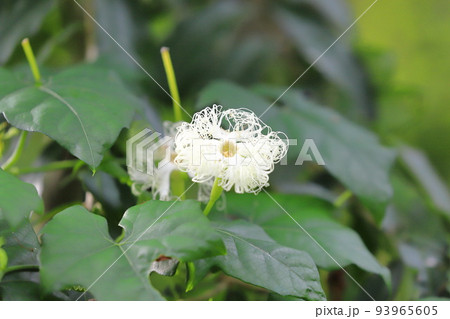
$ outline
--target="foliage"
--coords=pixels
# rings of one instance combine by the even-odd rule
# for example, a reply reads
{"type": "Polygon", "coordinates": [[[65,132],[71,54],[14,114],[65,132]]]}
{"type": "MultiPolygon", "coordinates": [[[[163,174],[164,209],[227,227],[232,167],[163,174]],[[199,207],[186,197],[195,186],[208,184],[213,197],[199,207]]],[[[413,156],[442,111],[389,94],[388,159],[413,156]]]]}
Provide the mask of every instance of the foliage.
{"type": "MultiPolygon", "coordinates": [[[[28,7],[28,0],[19,0],[0,3],[0,164],[0,300],[238,300],[415,299],[449,297],[448,227],[450,212],[449,191],[425,154],[370,129],[380,124],[370,71],[348,38],[338,42],[321,59],[314,61],[353,22],[346,1],[289,0],[277,1],[146,1],[100,0],[79,2],[110,34],[106,34],[73,2],[39,1],[28,7]],[[207,207],[197,197],[198,185],[190,183],[188,175],[177,171],[170,176],[172,201],[155,199],[156,183],[139,188],[126,166],[126,141],[146,127],[163,133],[163,119],[173,121],[171,100],[165,93],[178,96],[174,75],[170,75],[169,90],[165,90],[164,67],[158,52],[162,46],[169,46],[184,110],[191,114],[217,102],[227,108],[249,108],[275,131],[283,131],[298,144],[292,142],[287,156],[270,176],[270,185],[257,195],[215,192],[207,207]],[[304,141],[312,139],[326,164],[316,165],[317,157],[297,166],[304,141]],[[19,41],[29,36],[37,57],[22,54],[19,41]],[[306,70],[305,76],[289,91],[284,90],[306,70]]],[[[188,119],[178,106],[178,97],[174,103],[175,117],[188,119]]]]}

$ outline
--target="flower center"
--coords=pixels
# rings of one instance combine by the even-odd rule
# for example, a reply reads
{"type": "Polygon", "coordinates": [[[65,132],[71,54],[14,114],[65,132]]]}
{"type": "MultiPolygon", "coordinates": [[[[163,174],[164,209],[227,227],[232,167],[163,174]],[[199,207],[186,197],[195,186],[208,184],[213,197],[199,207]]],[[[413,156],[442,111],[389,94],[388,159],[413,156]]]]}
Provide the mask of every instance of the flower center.
{"type": "Polygon", "coordinates": [[[232,141],[227,140],[223,142],[221,146],[221,150],[220,150],[223,156],[228,157],[232,157],[236,154],[237,150],[237,148],[236,144],[232,141]]]}

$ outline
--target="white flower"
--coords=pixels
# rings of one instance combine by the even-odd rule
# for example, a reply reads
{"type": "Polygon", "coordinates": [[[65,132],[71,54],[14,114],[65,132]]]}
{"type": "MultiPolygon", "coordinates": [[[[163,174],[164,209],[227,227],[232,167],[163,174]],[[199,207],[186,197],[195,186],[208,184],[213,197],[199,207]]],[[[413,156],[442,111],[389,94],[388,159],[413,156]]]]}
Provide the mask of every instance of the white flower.
{"type": "Polygon", "coordinates": [[[171,194],[170,187],[170,176],[173,171],[178,168],[171,162],[164,165],[160,168],[154,169],[154,174],[152,175],[137,171],[137,170],[131,167],[128,167],[128,173],[130,176],[130,178],[133,182],[132,187],[132,191],[134,195],[139,195],[146,190],[150,188],[152,189],[153,198],[157,199],[164,201],[168,201],[173,199],[171,194]]]}
{"type": "MultiPolygon", "coordinates": [[[[163,165],[158,165],[155,163],[148,163],[148,165],[153,165],[153,174],[149,174],[139,171],[133,167],[128,167],[128,174],[133,182],[132,187],[132,192],[137,196],[141,194],[146,190],[151,188],[152,194],[154,199],[158,199],[164,201],[168,201],[174,199],[171,193],[170,186],[170,177],[173,171],[178,169],[177,168],[172,161],[169,161],[163,165]]],[[[174,158],[173,149],[173,139],[161,145],[153,154],[153,160],[158,161],[162,161],[167,155],[172,159],[174,158]]],[[[164,135],[173,137],[176,132],[176,128],[181,122],[175,123],[167,121],[163,123],[164,135]]]]}
{"type": "Polygon", "coordinates": [[[191,123],[183,123],[177,128],[178,132],[175,137],[175,150],[176,156],[174,161],[180,170],[188,172],[192,176],[194,181],[200,183],[210,182],[213,178],[219,178],[219,185],[228,192],[233,186],[237,193],[251,192],[258,193],[263,187],[268,186],[269,175],[274,169],[274,164],[280,161],[285,156],[288,146],[279,136],[285,134],[280,132],[274,132],[266,125],[252,112],[246,109],[231,109],[223,111],[221,106],[215,105],[195,114],[191,123]]]}

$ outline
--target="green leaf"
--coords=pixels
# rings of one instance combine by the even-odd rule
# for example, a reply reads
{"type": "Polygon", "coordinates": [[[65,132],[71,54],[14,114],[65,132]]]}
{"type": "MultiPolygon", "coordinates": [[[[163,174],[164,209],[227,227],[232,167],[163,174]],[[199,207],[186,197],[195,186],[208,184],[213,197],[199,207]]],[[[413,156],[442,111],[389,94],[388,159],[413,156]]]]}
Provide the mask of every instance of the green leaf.
{"type": "Polygon", "coordinates": [[[225,253],[221,238],[210,225],[208,220],[201,212],[199,203],[192,201],[172,202],[149,201],[143,204],[128,209],[121,222],[124,232],[124,237],[118,244],[108,234],[106,221],[103,217],[92,214],[80,206],[71,207],[58,214],[43,230],[43,245],[40,257],[42,265],[41,270],[41,279],[47,291],[53,291],[76,285],[90,288],[90,292],[99,300],[158,300],[163,299],[158,291],[149,284],[149,278],[151,263],[162,255],[184,261],[191,261],[195,259],[225,253]]]}
{"type": "Polygon", "coordinates": [[[35,33],[38,29],[42,21],[52,7],[53,1],[49,0],[32,1],[26,0],[2,0],[0,4],[0,64],[4,64],[8,59],[22,39],[35,33]]]}
{"type": "MultiPolygon", "coordinates": [[[[198,90],[198,87],[212,78],[226,65],[222,57],[228,55],[227,48],[221,48],[221,55],[216,54],[217,44],[216,38],[221,37],[227,37],[225,34],[227,25],[234,25],[246,15],[244,13],[245,7],[243,3],[231,1],[220,1],[211,4],[202,9],[195,12],[186,19],[177,24],[176,29],[172,34],[167,41],[167,45],[171,48],[171,54],[176,70],[177,82],[185,91],[198,90]],[[190,56],[189,63],[177,63],[177,61],[184,61],[186,56],[190,56]],[[198,75],[192,78],[192,74],[198,75]]],[[[237,44],[233,44],[234,49],[237,44]]]]}
{"type": "Polygon", "coordinates": [[[92,66],[85,65],[69,69],[52,77],[40,87],[25,84],[16,79],[11,72],[0,69],[0,112],[3,112],[8,122],[17,127],[24,130],[41,132],[51,137],[77,157],[95,168],[99,165],[103,157],[103,153],[115,142],[122,128],[129,126],[137,106],[140,102],[131,95],[123,85],[115,74],[105,69],[92,66]]]}
{"type": "Polygon", "coordinates": [[[232,216],[243,218],[262,227],[267,234],[277,242],[282,245],[307,252],[318,266],[327,269],[337,269],[353,264],[367,271],[381,275],[388,284],[390,283],[390,273],[386,267],[381,266],[365,246],[358,234],[354,231],[336,222],[331,215],[333,208],[330,203],[307,196],[273,194],[274,201],[266,194],[259,194],[257,200],[251,195],[245,195],[227,194],[227,209],[232,216]],[[276,201],[293,217],[288,216],[278,205],[276,201]]]}
{"type": "MultiPolygon", "coordinates": [[[[280,98],[285,107],[280,108],[275,105],[262,118],[273,130],[285,132],[290,139],[297,139],[298,146],[290,146],[288,156],[295,161],[300,153],[300,149],[305,139],[313,139],[313,140],[325,162],[325,168],[363,201],[371,210],[376,221],[380,222],[384,214],[386,206],[392,194],[388,173],[394,158],[394,152],[380,145],[378,139],[374,134],[359,126],[347,120],[334,111],[317,105],[306,99],[298,92],[292,89],[280,98]]],[[[219,103],[228,108],[246,107],[252,110],[258,115],[263,113],[271,103],[257,94],[229,82],[221,81],[210,85],[203,90],[197,103],[203,107],[214,103],[219,103]]],[[[261,87],[257,89],[274,100],[284,91],[268,87],[261,87]]]]}
{"type": "MultiPolygon", "coordinates": [[[[0,225],[0,233],[5,233],[5,243],[3,248],[7,256],[8,262],[7,267],[22,266],[38,266],[39,264],[37,257],[40,247],[37,237],[29,221],[25,220],[16,230],[11,232],[8,228],[4,229],[5,225],[0,225]]],[[[37,283],[40,275],[36,272],[31,272],[24,269],[23,271],[9,272],[4,276],[0,283],[0,300],[20,301],[33,300],[41,300],[39,283],[37,283]]],[[[1,258],[1,249],[0,247],[0,260],[1,258]]]]}
{"type": "Polygon", "coordinates": [[[41,299],[40,294],[40,287],[38,283],[32,281],[18,280],[5,280],[0,283],[0,300],[5,301],[35,301],[41,299]]]}
{"type": "MultiPolygon", "coordinates": [[[[8,267],[22,265],[38,266],[39,264],[37,257],[40,249],[40,245],[36,235],[31,224],[28,220],[25,220],[17,229],[11,232],[7,232],[5,236],[5,245],[3,246],[8,256],[8,267]]],[[[2,233],[2,229],[0,226],[0,233],[2,233]]]]}
{"type": "Polygon", "coordinates": [[[315,9],[326,21],[330,21],[334,26],[338,26],[342,31],[348,27],[352,22],[352,18],[350,10],[348,5],[345,0],[335,0],[331,1],[327,0],[288,0],[287,3],[298,4],[304,4],[309,6],[315,9]]]}
{"type": "MultiPolygon", "coordinates": [[[[382,227],[384,232],[389,234],[398,248],[399,254],[402,260],[407,266],[418,270],[419,274],[415,273],[414,276],[418,275],[422,276],[428,275],[431,270],[434,276],[439,276],[439,272],[445,272],[446,268],[438,266],[446,263],[448,251],[448,234],[447,225],[439,214],[431,213],[426,203],[426,199],[413,181],[399,172],[395,172],[392,177],[392,181],[394,189],[394,194],[393,203],[383,221],[382,227]],[[431,266],[429,261],[432,261],[431,266]]],[[[412,293],[408,290],[408,294],[412,293]]]]}
{"type": "Polygon", "coordinates": [[[334,33],[321,22],[312,20],[312,19],[296,15],[289,10],[280,9],[276,11],[275,18],[281,30],[283,30],[297,49],[305,59],[321,72],[325,77],[336,84],[348,93],[359,110],[363,107],[368,107],[370,103],[369,98],[369,92],[367,79],[356,59],[353,54],[353,50],[348,41],[341,39],[335,43],[330,49],[330,47],[339,35],[334,33]]]}
{"type": "Polygon", "coordinates": [[[137,16],[133,16],[131,7],[138,5],[137,3],[124,2],[120,0],[100,0],[94,2],[97,22],[109,31],[107,35],[102,29],[97,29],[96,35],[98,42],[100,53],[105,53],[107,57],[119,62],[121,66],[125,66],[128,70],[137,68],[136,64],[125,54],[121,50],[114,41],[112,41],[109,35],[116,39],[121,39],[121,46],[125,47],[128,53],[132,56],[138,56],[136,48],[139,42],[142,31],[139,27],[147,21],[139,21],[137,16]]]}
{"type": "Polygon", "coordinates": [[[243,221],[236,221],[232,222],[223,221],[214,224],[216,229],[221,235],[227,249],[227,255],[209,258],[195,262],[197,270],[196,276],[200,277],[211,267],[218,266],[227,274],[248,283],[271,290],[281,295],[289,295],[308,300],[324,300],[325,296],[321,287],[318,272],[310,256],[305,252],[280,245],[271,239],[259,226],[243,221]]]}
{"type": "Polygon", "coordinates": [[[426,192],[435,207],[442,211],[447,219],[450,219],[450,193],[444,182],[437,173],[424,153],[416,149],[405,147],[401,148],[400,156],[412,174],[418,181],[426,192]]]}
{"type": "Polygon", "coordinates": [[[13,229],[20,225],[30,215],[31,211],[39,212],[39,213],[43,211],[43,203],[34,186],[24,182],[12,175],[0,169],[0,222],[5,221],[9,227],[13,228],[13,229]]]}

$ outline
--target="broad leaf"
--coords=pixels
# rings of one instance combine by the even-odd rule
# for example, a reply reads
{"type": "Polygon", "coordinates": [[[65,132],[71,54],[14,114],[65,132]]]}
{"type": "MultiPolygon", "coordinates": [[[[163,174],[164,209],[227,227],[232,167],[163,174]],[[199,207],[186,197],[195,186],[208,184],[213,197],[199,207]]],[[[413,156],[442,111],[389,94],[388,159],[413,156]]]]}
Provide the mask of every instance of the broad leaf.
{"type": "Polygon", "coordinates": [[[49,79],[41,87],[37,87],[33,84],[25,84],[16,79],[13,74],[5,70],[0,70],[0,112],[3,112],[8,122],[17,127],[24,130],[41,132],[51,137],[73,154],[93,167],[97,167],[100,163],[104,153],[116,140],[122,128],[129,126],[137,106],[140,102],[131,95],[116,76],[109,71],[101,68],[86,65],[69,69],[49,79]]]}
{"type": "Polygon", "coordinates": [[[42,265],[41,270],[41,279],[47,291],[58,290],[75,285],[80,285],[86,288],[99,300],[158,300],[163,298],[149,283],[149,276],[152,262],[162,255],[184,261],[191,261],[195,259],[225,253],[223,243],[201,211],[198,203],[192,201],[172,202],[150,201],[127,210],[121,222],[124,232],[124,238],[118,243],[109,236],[106,221],[103,217],[92,214],[80,206],[71,207],[58,214],[43,230],[43,245],[40,257],[42,265]]]}
{"type": "Polygon", "coordinates": [[[394,193],[393,204],[389,207],[387,215],[383,221],[382,228],[384,232],[389,234],[398,248],[400,256],[406,265],[410,267],[416,268],[421,276],[428,276],[431,270],[435,276],[440,270],[444,271],[445,266],[439,267],[446,263],[448,252],[447,228],[440,215],[431,213],[427,203],[428,200],[422,195],[415,183],[401,174],[397,172],[392,175],[392,181],[394,189],[394,193]]]}
{"type": "Polygon", "coordinates": [[[117,62],[126,69],[132,70],[137,68],[136,64],[125,54],[109,36],[110,35],[116,39],[120,39],[121,46],[123,46],[131,56],[137,56],[136,48],[138,43],[138,39],[142,32],[139,27],[144,21],[137,21],[137,17],[132,15],[131,7],[138,4],[116,0],[100,0],[95,2],[96,20],[108,31],[108,35],[100,28],[96,29],[96,35],[98,39],[100,53],[106,53],[108,57],[117,62]]]}
{"type": "Polygon", "coordinates": [[[195,262],[199,272],[196,276],[200,277],[204,275],[207,270],[213,266],[218,266],[227,274],[248,283],[271,290],[281,295],[295,296],[307,300],[324,300],[325,296],[322,290],[318,272],[310,256],[305,252],[280,245],[274,241],[259,227],[244,221],[238,221],[230,222],[224,221],[215,223],[215,227],[225,243],[227,251],[227,255],[208,258],[195,262]]]}
{"type": "MultiPolygon", "coordinates": [[[[10,267],[22,265],[35,266],[39,265],[37,257],[40,247],[37,237],[29,221],[25,219],[20,226],[16,230],[11,231],[6,224],[0,225],[0,233],[4,236],[5,243],[1,248],[7,253],[7,266],[10,267]]],[[[12,301],[41,300],[39,283],[39,276],[37,272],[27,271],[10,272],[3,277],[0,281],[0,300],[12,301]]]]}
{"type": "MultiPolygon", "coordinates": [[[[387,203],[392,194],[388,173],[394,157],[393,152],[380,145],[376,136],[363,128],[347,120],[332,110],[321,107],[307,100],[299,93],[291,89],[280,100],[285,105],[281,109],[275,105],[266,113],[262,119],[271,126],[273,130],[285,132],[290,139],[297,139],[298,146],[290,146],[288,157],[295,161],[300,153],[300,149],[305,139],[313,139],[313,140],[325,162],[325,168],[360,198],[371,209],[376,221],[380,222],[384,214],[387,203]]],[[[262,97],[229,82],[220,81],[212,84],[204,89],[197,104],[204,107],[213,103],[219,103],[228,108],[246,107],[252,110],[258,115],[263,113],[271,103],[262,97]]],[[[275,100],[283,91],[261,86],[258,90],[275,100]]]]}
{"type": "Polygon", "coordinates": [[[348,5],[345,0],[335,0],[331,1],[327,0],[287,0],[286,3],[299,4],[304,4],[312,7],[327,21],[329,21],[336,26],[343,30],[347,28],[352,22],[351,18],[352,18],[348,5]]]}
{"type": "Polygon", "coordinates": [[[11,280],[7,279],[0,282],[0,300],[5,301],[35,301],[41,299],[40,294],[40,287],[38,283],[32,281],[18,280],[11,280]]]}
{"type": "Polygon", "coordinates": [[[0,222],[6,222],[9,227],[14,228],[18,226],[30,215],[31,211],[42,212],[43,210],[43,203],[34,186],[24,182],[12,175],[0,169],[0,222]]]}
{"type": "Polygon", "coordinates": [[[444,212],[446,218],[450,219],[450,193],[444,182],[437,173],[424,153],[418,150],[407,147],[403,147],[400,152],[400,156],[416,179],[417,179],[428,195],[431,199],[435,207],[444,212]]]}
{"type": "MultiPolygon", "coordinates": [[[[221,49],[221,55],[216,54],[218,44],[217,40],[220,36],[224,37],[224,33],[227,25],[232,25],[239,21],[245,16],[243,10],[243,3],[232,1],[220,1],[211,4],[189,16],[178,24],[176,29],[167,41],[168,45],[171,49],[172,58],[175,64],[177,72],[177,80],[182,88],[186,91],[198,90],[199,85],[202,85],[221,71],[224,65],[223,57],[231,51],[221,49]],[[182,63],[186,57],[189,56],[189,63],[182,63]],[[192,74],[197,74],[193,78],[192,74]]],[[[234,51],[237,44],[232,47],[234,51]]]]}
{"type": "MultiPolygon", "coordinates": [[[[8,267],[19,265],[32,265],[37,266],[39,263],[37,258],[40,248],[39,242],[31,224],[28,220],[24,220],[20,226],[16,230],[8,232],[4,235],[5,241],[5,245],[3,246],[8,256],[8,267]]],[[[0,234],[2,230],[0,226],[0,234]]]]}
{"type": "Polygon", "coordinates": [[[251,195],[239,195],[227,194],[227,207],[230,215],[243,218],[262,227],[267,234],[277,242],[285,246],[306,251],[318,266],[328,269],[338,269],[350,264],[354,264],[367,271],[381,275],[388,284],[390,283],[390,274],[388,269],[380,265],[368,250],[357,233],[350,229],[336,222],[331,215],[333,208],[330,204],[312,197],[293,195],[272,195],[272,199],[266,194],[259,194],[257,200],[251,195]],[[284,208],[278,206],[277,202],[284,208]]]}
{"type": "Polygon", "coordinates": [[[320,22],[304,17],[298,16],[287,10],[277,10],[275,14],[276,20],[280,27],[292,41],[294,45],[304,58],[321,72],[324,76],[346,91],[353,101],[353,105],[357,106],[356,110],[360,110],[369,106],[369,92],[367,79],[356,59],[353,55],[353,51],[350,45],[346,39],[341,39],[330,48],[330,46],[336,39],[339,35],[332,32],[320,22]]]}

